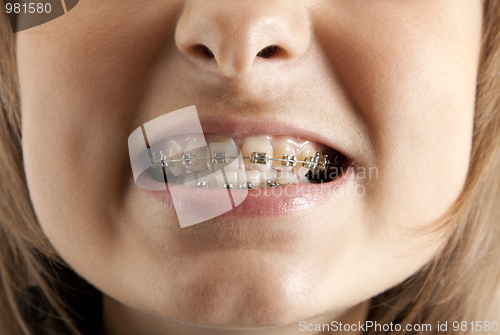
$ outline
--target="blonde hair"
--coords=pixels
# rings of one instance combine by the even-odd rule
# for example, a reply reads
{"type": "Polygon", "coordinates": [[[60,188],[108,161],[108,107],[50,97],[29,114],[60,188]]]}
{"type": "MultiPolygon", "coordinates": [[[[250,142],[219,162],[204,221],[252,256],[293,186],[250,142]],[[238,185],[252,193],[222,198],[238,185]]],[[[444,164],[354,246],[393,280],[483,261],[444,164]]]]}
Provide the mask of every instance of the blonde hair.
{"type": "MultiPolygon", "coordinates": [[[[472,153],[468,177],[462,193],[442,228],[449,232],[441,249],[423,269],[403,283],[372,299],[369,320],[385,323],[416,324],[444,322],[485,320],[493,300],[493,293],[497,290],[500,271],[500,170],[500,2],[496,0],[484,0],[484,20],[481,63],[479,67],[472,153]]],[[[23,166],[21,139],[22,134],[18,84],[15,57],[15,40],[5,12],[0,13],[0,104],[1,108],[0,143],[0,334],[31,334],[30,327],[23,319],[17,301],[19,292],[29,285],[39,285],[47,301],[52,307],[51,311],[61,319],[73,333],[80,334],[75,325],[75,317],[61,295],[60,288],[63,284],[59,274],[61,267],[67,266],[57,255],[41,230],[30,202],[23,166]]],[[[455,332],[449,325],[447,333],[466,334],[471,330],[455,332]]],[[[406,334],[422,334],[425,332],[413,331],[406,334]]]]}

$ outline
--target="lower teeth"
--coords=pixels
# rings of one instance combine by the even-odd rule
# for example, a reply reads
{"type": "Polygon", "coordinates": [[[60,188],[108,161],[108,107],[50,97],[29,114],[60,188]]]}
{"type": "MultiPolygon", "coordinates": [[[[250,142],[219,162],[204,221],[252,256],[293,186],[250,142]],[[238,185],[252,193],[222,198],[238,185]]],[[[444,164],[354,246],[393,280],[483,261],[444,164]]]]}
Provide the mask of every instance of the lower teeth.
{"type": "MultiPolygon", "coordinates": [[[[201,181],[197,183],[197,187],[200,188],[218,188],[237,189],[235,188],[244,189],[248,189],[256,188],[258,187],[253,184],[248,182],[245,182],[239,185],[239,187],[235,187],[235,185],[233,184],[226,183],[221,186],[222,187],[211,187],[209,182],[207,181],[201,181]]],[[[261,187],[273,187],[284,186],[279,183],[274,181],[268,181],[266,185],[261,187]]]]}
{"type": "MultiPolygon", "coordinates": [[[[197,181],[187,183],[183,180],[186,176],[176,179],[179,180],[173,184],[182,185],[189,187],[206,189],[208,188],[213,189],[217,188],[232,189],[247,189],[267,187],[276,187],[285,186],[293,184],[310,183],[314,184],[325,183],[335,180],[342,174],[342,167],[338,166],[337,167],[317,173],[310,171],[302,178],[298,178],[298,182],[281,183],[276,180],[271,180],[263,181],[256,185],[252,182],[234,183],[225,183],[220,186],[211,184],[209,180],[201,179],[197,181]]],[[[170,181],[171,180],[176,178],[172,176],[169,176],[170,181]]]]}

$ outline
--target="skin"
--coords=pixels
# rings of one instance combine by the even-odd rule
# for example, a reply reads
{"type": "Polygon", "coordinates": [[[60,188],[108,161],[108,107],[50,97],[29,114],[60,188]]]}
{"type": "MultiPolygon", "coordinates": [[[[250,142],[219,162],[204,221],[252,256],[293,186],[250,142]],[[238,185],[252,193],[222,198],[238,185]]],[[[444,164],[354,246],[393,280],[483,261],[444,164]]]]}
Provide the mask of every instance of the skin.
{"type": "Polygon", "coordinates": [[[244,328],[259,327],[259,334],[300,333],[298,321],[317,322],[364,320],[369,299],[407,279],[427,263],[442,242],[440,233],[431,233],[459,195],[467,175],[472,136],[476,82],[480,50],[482,10],[481,0],[346,0],[226,1],[222,0],[120,1],[87,0],[59,19],[17,34],[17,54],[22,106],[24,162],[31,199],[43,231],[65,261],[104,293],[104,317],[107,334],[236,334],[257,333],[244,328]],[[131,180],[127,138],[136,127],[162,114],[195,104],[201,116],[242,121],[275,118],[334,139],[355,159],[358,168],[376,167],[379,176],[359,176],[345,184],[345,190],[364,189],[362,196],[345,193],[310,210],[274,217],[214,219],[188,228],[174,227],[175,213],[163,211],[131,180]],[[268,59],[255,57],[260,50],[277,43],[285,52],[268,59]],[[211,61],[192,51],[191,45],[202,43],[212,49],[216,59],[211,61]]]}

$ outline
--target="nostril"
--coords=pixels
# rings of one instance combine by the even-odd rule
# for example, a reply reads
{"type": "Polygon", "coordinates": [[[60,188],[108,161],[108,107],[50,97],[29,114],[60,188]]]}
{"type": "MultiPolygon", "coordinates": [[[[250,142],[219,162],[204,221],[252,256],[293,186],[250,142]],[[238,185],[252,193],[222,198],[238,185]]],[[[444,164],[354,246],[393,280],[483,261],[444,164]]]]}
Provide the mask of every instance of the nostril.
{"type": "Polygon", "coordinates": [[[196,53],[201,55],[205,57],[210,59],[214,58],[214,55],[212,51],[206,46],[202,44],[198,44],[193,47],[193,48],[196,53]]]}
{"type": "Polygon", "coordinates": [[[257,55],[257,57],[265,58],[269,58],[273,57],[276,53],[280,51],[281,49],[282,48],[277,45],[271,45],[261,50],[257,55]]]}

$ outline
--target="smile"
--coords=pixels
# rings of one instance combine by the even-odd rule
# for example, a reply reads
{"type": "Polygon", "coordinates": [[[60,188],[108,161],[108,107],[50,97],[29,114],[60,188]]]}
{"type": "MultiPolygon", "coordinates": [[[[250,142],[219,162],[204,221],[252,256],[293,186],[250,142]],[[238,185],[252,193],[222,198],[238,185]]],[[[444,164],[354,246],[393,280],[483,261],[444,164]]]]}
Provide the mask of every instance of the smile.
{"type": "Polygon", "coordinates": [[[185,227],[217,217],[232,216],[246,217],[287,214],[299,210],[304,210],[339,196],[354,174],[351,160],[344,154],[323,142],[318,134],[284,126],[279,129],[284,132],[289,131],[292,135],[263,133],[271,124],[264,122],[251,124],[238,122],[225,124],[199,119],[196,109],[192,106],[165,114],[150,121],[135,130],[129,137],[129,150],[135,184],[166,210],[176,212],[181,227],[185,227]]]}
{"type": "Polygon", "coordinates": [[[300,183],[319,183],[328,182],[338,178],[343,170],[343,165],[346,161],[345,157],[335,150],[314,142],[296,137],[279,135],[277,136],[265,135],[235,138],[213,134],[205,134],[205,138],[208,145],[204,146],[204,140],[197,134],[187,134],[156,143],[154,152],[150,147],[144,158],[151,161],[151,167],[147,169],[148,175],[156,181],[182,185],[189,187],[208,188],[227,188],[231,189],[240,188],[274,187],[300,183]]]}

